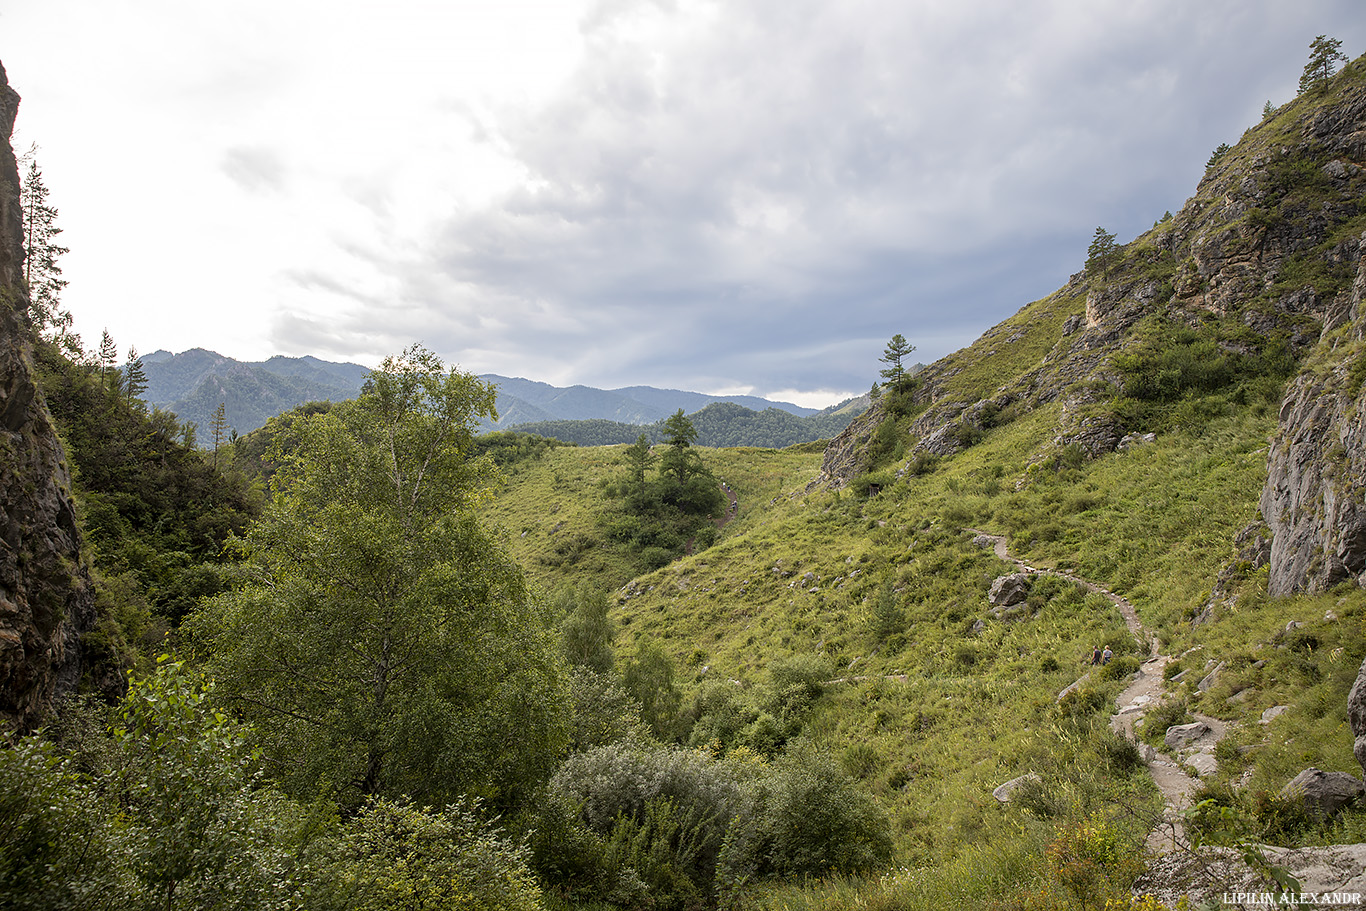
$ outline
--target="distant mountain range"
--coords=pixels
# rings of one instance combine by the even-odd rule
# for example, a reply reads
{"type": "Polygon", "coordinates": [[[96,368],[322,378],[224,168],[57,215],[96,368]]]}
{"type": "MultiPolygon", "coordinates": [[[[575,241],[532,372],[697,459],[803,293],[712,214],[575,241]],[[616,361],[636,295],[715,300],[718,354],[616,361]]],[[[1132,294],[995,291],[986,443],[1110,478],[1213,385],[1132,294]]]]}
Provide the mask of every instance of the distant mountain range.
{"type": "MultiPolygon", "coordinates": [[[[277,356],[261,362],[242,362],[198,347],[175,355],[163,349],[141,357],[148,384],[143,398],[151,405],[174,412],[182,422],[196,423],[204,433],[220,403],[224,405],[228,425],[240,435],[260,427],[272,417],[307,401],[341,401],[356,397],[370,369],[358,364],[329,362],[310,356],[296,358],[277,356]]],[[[484,429],[505,429],[517,425],[569,421],[605,421],[628,425],[650,425],[681,409],[689,415],[717,403],[732,403],[757,412],[772,408],[800,418],[827,413],[748,395],[720,396],[643,386],[605,390],[579,385],[566,388],[520,378],[486,374],[479,378],[497,385],[499,422],[484,424],[484,429]]]]}

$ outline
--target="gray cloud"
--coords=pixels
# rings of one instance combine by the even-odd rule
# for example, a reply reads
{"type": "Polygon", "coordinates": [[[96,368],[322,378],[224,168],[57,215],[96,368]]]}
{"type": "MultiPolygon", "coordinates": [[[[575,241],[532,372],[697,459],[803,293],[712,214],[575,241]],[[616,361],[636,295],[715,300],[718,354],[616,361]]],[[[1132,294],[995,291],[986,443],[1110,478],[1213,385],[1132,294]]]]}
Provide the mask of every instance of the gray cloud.
{"type": "Polygon", "coordinates": [[[608,386],[642,382],[694,388],[867,389],[886,337],[902,331],[928,361],[964,344],[1023,304],[1057,288],[1080,267],[1092,230],[1101,223],[1128,240],[1191,194],[1210,150],[1257,121],[1263,100],[1288,101],[1313,34],[1353,22],[1349,43],[1366,39],[1351,3],[1152,2],[1120,4],[1080,2],[964,4],[756,0],[715,5],[602,3],[584,22],[586,56],[563,90],[537,111],[504,113],[491,140],[511,151],[531,180],[482,210],[453,212],[419,256],[392,269],[402,294],[380,314],[358,312],[337,326],[338,337],[396,336],[407,330],[477,369],[608,386]]]}
{"type": "Polygon", "coordinates": [[[282,158],[272,149],[239,146],[228,149],[223,156],[220,167],[229,178],[244,189],[254,192],[279,192],[285,185],[288,169],[282,158]]]}

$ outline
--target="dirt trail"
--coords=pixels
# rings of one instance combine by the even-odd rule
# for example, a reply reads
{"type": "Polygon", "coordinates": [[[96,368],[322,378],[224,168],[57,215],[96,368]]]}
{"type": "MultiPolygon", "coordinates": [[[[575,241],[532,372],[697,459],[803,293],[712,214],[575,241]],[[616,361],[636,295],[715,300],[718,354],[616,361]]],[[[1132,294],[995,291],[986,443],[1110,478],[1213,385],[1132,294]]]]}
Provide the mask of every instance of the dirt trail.
{"type": "MultiPolygon", "coordinates": [[[[1115,732],[1135,742],[1134,723],[1147,709],[1161,702],[1166,694],[1164,671],[1172,657],[1160,653],[1160,642],[1156,636],[1145,633],[1130,602],[1103,587],[1068,572],[1034,567],[1012,556],[1005,537],[974,529],[963,530],[990,541],[997,556],[1028,574],[1059,576],[1107,598],[1118,607],[1131,634],[1140,641],[1148,641],[1150,658],[1141,665],[1132,682],[1117,698],[1118,712],[1110,717],[1110,726],[1115,732]]],[[[1139,742],[1140,752],[1153,780],[1163,797],[1165,807],[1164,820],[1149,836],[1148,847],[1158,852],[1171,850],[1185,841],[1181,815],[1191,804],[1190,798],[1199,785],[1199,780],[1185,771],[1185,764],[1168,754],[1139,742]]],[[[1210,729],[1188,747],[1187,761],[1200,763],[1213,769],[1213,746],[1225,735],[1227,726],[1220,720],[1197,714],[1196,719],[1210,729]]]]}

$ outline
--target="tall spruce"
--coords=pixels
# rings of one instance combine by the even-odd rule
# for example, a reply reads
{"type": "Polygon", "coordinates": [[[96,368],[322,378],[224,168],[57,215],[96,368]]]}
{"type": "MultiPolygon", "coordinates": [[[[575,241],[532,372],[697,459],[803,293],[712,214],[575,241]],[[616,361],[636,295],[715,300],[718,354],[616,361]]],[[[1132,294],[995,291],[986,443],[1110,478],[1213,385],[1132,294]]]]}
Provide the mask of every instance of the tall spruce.
{"type": "Polygon", "coordinates": [[[72,330],[72,317],[60,304],[61,292],[69,282],[61,278],[62,272],[58,259],[70,249],[56,243],[56,238],[63,230],[55,225],[59,210],[48,203],[49,192],[36,159],[36,147],[25,154],[29,168],[21,182],[20,196],[25,254],[24,276],[29,292],[29,319],[35,331],[40,337],[57,344],[69,357],[80,354],[80,340],[72,330]]]}

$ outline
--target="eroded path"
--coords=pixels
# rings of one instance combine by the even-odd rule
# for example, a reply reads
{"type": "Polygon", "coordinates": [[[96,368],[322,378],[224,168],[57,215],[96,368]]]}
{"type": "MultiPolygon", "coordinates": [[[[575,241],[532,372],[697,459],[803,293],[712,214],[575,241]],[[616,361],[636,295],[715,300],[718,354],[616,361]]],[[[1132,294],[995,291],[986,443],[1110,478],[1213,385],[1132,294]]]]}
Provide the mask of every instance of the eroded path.
{"type": "MultiPolygon", "coordinates": [[[[1135,742],[1134,722],[1149,708],[1161,702],[1166,696],[1164,671],[1172,656],[1160,654],[1160,642],[1156,636],[1145,633],[1132,603],[1100,585],[1065,571],[1034,567],[1010,554],[1006,537],[970,528],[963,531],[973,534],[980,543],[990,543],[997,557],[1028,574],[1057,576],[1077,584],[1089,592],[1104,596],[1118,608],[1130,633],[1140,642],[1147,641],[1150,657],[1141,665],[1132,682],[1117,698],[1118,712],[1110,718],[1111,730],[1135,742]]],[[[1183,761],[1139,742],[1140,752],[1154,782],[1162,795],[1165,809],[1163,822],[1150,835],[1148,845],[1155,851],[1170,850],[1185,839],[1180,816],[1191,804],[1191,796],[1199,786],[1199,779],[1186,772],[1183,761]]],[[[1213,747],[1226,732],[1226,725],[1217,719],[1197,714],[1196,720],[1205,724],[1209,731],[1189,743],[1187,761],[1195,761],[1213,770],[1213,747]]]]}

